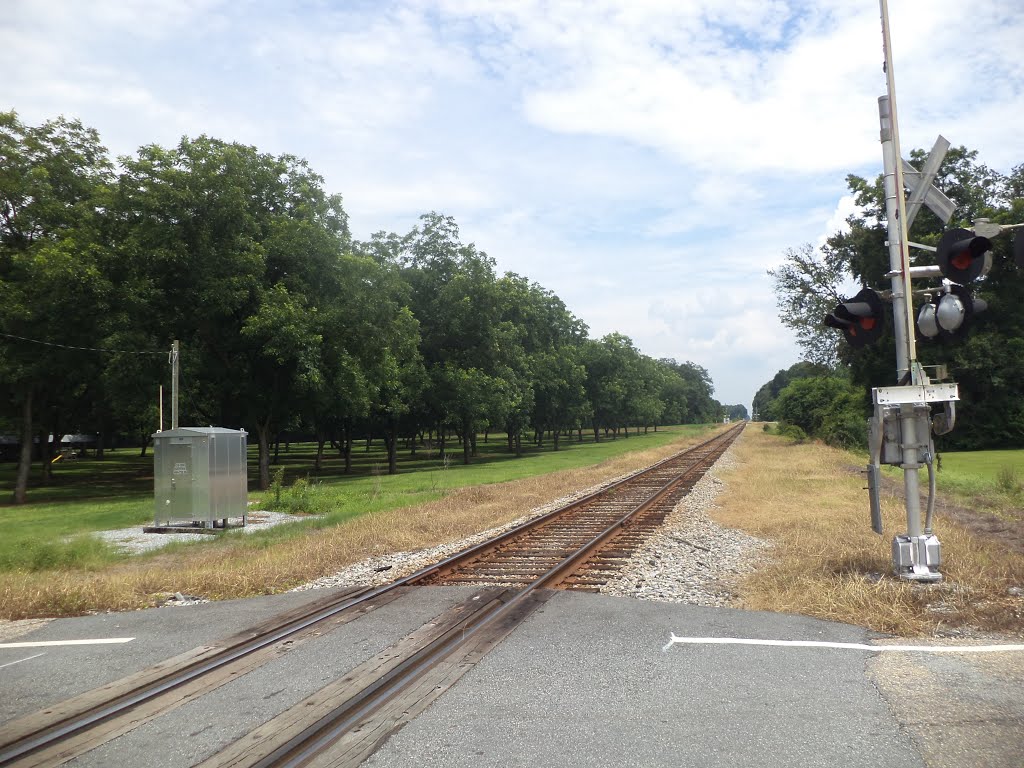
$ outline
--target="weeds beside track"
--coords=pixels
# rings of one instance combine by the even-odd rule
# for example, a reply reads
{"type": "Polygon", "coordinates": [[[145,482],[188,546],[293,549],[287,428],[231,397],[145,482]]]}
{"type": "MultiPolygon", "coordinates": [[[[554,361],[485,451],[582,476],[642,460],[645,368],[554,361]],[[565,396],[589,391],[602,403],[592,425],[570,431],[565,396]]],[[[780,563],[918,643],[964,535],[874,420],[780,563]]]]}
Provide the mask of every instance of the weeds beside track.
{"type": "Polygon", "coordinates": [[[899,487],[883,496],[884,537],[870,530],[867,495],[860,457],[816,443],[799,443],[765,434],[752,425],[733,449],[734,468],[721,474],[726,486],[711,516],[719,522],[773,542],[772,559],[739,585],[739,599],[744,607],[801,614],[851,623],[902,636],[1000,631],[1024,635],[1024,598],[1013,592],[1024,587],[1024,558],[993,538],[974,533],[939,511],[934,527],[943,545],[942,584],[927,585],[902,582],[891,576],[891,538],[906,529],[904,502],[899,487]]]}

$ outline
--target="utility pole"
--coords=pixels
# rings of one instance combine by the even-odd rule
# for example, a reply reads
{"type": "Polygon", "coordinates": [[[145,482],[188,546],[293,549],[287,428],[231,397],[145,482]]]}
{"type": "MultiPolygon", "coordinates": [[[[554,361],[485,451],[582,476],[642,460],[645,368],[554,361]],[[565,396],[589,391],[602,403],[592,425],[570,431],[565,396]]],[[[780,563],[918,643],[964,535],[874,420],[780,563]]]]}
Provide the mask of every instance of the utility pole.
{"type": "Polygon", "coordinates": [[[913,366],[916,361],[916,347],[913,332],[914,324],[909,252],[906,221],[906,210],[899,138],[894,75],[888,19],[887,0],[880,0],[882,17],[884,65],[887,81],[887,96],[879,98],[879,106],[883,154],[884,184],[894,317],[894,329],[896,337],[897,379],[902,382],[918,384],[913,366]]]}
{"type": "Polygon", "coordinates": [[[172,368],[172,386],[171,429],[178,429],[178,389],[179,367],[179,358],[180,346],[178,340],[174,340],[172,346],[172,350],[170,354],[170,360],[172,368]]]}

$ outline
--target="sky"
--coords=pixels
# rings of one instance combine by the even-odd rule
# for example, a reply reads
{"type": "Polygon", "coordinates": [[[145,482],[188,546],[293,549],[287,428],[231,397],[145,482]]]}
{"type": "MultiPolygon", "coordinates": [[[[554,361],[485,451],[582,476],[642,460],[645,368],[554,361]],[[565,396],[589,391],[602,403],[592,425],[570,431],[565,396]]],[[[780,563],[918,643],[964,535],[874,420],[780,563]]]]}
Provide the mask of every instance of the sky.
{"type": "MultiPolygon", "coordinates": [[[[748,405],[759,386],[801,358],[794,337],[780,324],[769,270],[783,263],[787,249],[821,244],[856,210],[845,186],[847,173],[873,178],[882,171],[877,98],[885,93],[880,10],[876,0],[559,0],[419,0],[262,2],[242,0],[6,0],[0,26],[0,109],[13,109],[30,125],[64,114],[95,128],[113,156],[130,155],[147,143],[173,147],[183,136],[206,135],[306,158],[331,193],[341,193],[354,237],[363,239],[380,230],[405,234],[430,210],[455,217],[462,236],[495,259],[499,272],[513,271],[555,292],[596,337],[623,332],[648,356],[694,362],[709,370],[719,402],[748,405]]],[[[1003,173],[1024,162],[1024,0],[891,0],[889,9],[901,147],[930,149],[938,134],[978,152],[980,161],[1003,173]]]]}

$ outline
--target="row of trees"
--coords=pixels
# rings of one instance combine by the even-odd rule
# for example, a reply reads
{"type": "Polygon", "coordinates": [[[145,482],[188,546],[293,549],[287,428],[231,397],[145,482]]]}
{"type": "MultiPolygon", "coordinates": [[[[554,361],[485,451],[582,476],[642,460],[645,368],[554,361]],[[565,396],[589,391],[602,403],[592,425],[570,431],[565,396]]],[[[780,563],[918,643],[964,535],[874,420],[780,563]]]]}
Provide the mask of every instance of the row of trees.
{"type": "Polygon", "coordinates": [[[204,137],[182,140],[176,148],[146,146],[114,167],[94,130],[64,118],[28,127],[12,112],[0,114],[0,432],[18,432],[21,444],[15,498],[24,502],[32,457],[32,438],[42,436],[44,480],[53,448],[45,437],[70,432],[136,434],[144,443],[155,429],[157,384],[168,380],[167,352],[172,339],[182,340],[182,422],[244,427],[257,437],[261,488],[269,485],[270,443],[282,429],[315,434],[321,450],[334,443],[348,459],[355,434],[384,437],[394,473],[399,437],[428,436],[441,443],[456,435],[469,462],[478,430],[507,431],[511,453],[520,453],[523,439],[558,441],[569,430],[616,434],[633,426],[718,421],[723,415],[707,371],[695,364],[647,358],[621,333],[590,340],[587,327],[553,293],[517,274],[496,275],[494,260],[471,244],[462,243],[454,219],[431,212],[406,234],[376,233],[366,243],[353,240],[340,196],[325,193],[322,179],[297,157],[260,154],[255,148],[204,137]]]}
{"type": "Polygon", "coordinates": [[[866,446],[865,408],[863,389],[851,381],[848,371],[840,368],[834,369],[803,361],[777,373],[775,377],[760,388],[755,396],[753,408],[761,421],[780,421],[784,433],[801,438],[811,434],[832,445],[849,448],[866,446]]]}
{"type": "MultiPolygon", "coordinates": [[[[779,374],[759,390],[753,406],[761,419],[786,421],[837,444],[867,444],[863,420],[870,412],[870,388],[895,384],[895,340],[890,326],[878,344],[857,350],[848,347],[837,332],[823,327],[823,319],[843,298],[840,286],[855,281],[866,287],[887,288],[889,267],[884,189],[881,175],[872,182],[852,174],[846,179],[858,205],[858,213],[848,219],[849,231],[834,234],[819,251],[808,245],[788,251],[783,266],[769,273],[773,278],[782,322],[795,331],[806,360],[779,374]]],[[[939,439],[947,449],[1018,448],[1024,439],[1024,401],[1020,396],[1024,370],[1024,275],[1012,260],[1010,237],[994,239],[994,266],[990,274],[971,286],[972,292],[986,301],[989,308],[978,316],[967,339],[946,344],[918,339],[918,357],[924,365],[945,365],[960,387],[957,429],[939,439]]],[[[955,218],[947,225],[970,227],[975,219],[984,217],[1001,224],[1024,223],[1024,165],[1017,165],[1009,175],[996,172],[978,161],[976,152],[960,147],[949,150],[934,183],[957,205],[955,218]]],[[[944,230],[942,223],[927,209],[920,210],[909,240],[934,246],[944,230]]],[[[916,264],[934,263],[932,254],[912,248],[916,264]]],[[[927,155],[923,149],[911,152],[911,161],[920,167],[927,155]]]]}

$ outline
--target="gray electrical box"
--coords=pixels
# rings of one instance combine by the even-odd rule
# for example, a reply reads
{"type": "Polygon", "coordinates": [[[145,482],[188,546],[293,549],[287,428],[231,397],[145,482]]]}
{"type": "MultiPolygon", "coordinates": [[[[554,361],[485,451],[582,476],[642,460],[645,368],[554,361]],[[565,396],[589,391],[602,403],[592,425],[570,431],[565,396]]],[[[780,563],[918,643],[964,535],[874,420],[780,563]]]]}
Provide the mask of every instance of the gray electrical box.
{"type": "Polygon", "coordinates": [[[155,527],[227,528],[229,518],[241,518],[244,527],[247,514],[247,435],[245,431],[214,427],[182,427],[154,434],[155,527]]]}

